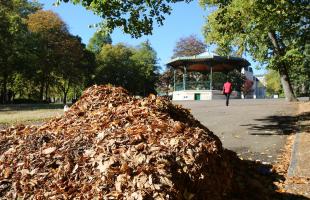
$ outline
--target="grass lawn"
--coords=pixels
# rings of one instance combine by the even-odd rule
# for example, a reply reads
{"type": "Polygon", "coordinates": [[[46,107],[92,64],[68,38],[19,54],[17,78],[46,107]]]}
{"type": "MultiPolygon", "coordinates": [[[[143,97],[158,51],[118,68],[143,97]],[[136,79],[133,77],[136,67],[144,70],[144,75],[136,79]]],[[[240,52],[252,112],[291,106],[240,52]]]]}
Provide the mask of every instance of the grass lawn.
{"type": "Polygon", "coordinates": [[[55,116],[58,116],[63,114],[63,105],[61,104],[14,104],[10,105],[0,105],[0,130],[2,125],[2,127],[4,127],[12,125],[19,124],[24,123],[22,124],[35,123],[39,123],[51,118],[55,116]]]}

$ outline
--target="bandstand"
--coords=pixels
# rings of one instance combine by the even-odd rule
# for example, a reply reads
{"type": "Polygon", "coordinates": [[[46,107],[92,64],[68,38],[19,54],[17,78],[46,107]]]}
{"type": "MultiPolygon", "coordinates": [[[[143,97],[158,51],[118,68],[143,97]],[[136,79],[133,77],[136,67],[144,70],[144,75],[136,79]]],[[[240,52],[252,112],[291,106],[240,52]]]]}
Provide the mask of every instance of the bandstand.
{"type": "Polygon", "coordinates": [[[241,71],[241,69],[250,65],[250,63],[245,59],[240,57],[222,56],[217,55],[213,53],[206,52],[195,56],[177,57],[168,62],[167,65],[174,69],[174,74],[173,81],[174,79],[172,99],[175,100],[210,100],[215,99],[220,96],[222,90],[217,90],[213,88],[213,72],[222,72],[227,73],[235,69],[241,71]],[[210,75],[208,81],[198,81],[191,82],[187,81],[188,73],[192,72],[206,73],[210,75]],[[182,82],[176,82],[176,70],[182,71],[183,75],[182,82]]]}

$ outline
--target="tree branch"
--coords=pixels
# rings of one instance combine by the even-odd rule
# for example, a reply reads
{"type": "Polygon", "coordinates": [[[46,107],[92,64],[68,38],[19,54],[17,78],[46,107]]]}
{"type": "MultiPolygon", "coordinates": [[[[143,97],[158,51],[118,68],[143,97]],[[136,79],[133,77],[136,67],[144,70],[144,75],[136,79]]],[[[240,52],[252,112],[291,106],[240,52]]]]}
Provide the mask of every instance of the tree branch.
{"type": "Polygon", "coordinates": [[[284,53],[282,48],[280,47],[279,42],[276,37],[276,35],[274,31],[270,32],[268,32],[268,36],[271,41],[275,51],[278,55],[283,55],[283,53],[284,53]]]}

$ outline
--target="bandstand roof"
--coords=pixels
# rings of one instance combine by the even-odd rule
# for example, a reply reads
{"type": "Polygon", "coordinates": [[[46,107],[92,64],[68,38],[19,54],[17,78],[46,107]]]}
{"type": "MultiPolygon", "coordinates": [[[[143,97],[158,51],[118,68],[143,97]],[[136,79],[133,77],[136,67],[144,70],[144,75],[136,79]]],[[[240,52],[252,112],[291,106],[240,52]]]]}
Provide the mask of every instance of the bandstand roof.
{"type": "Polygon", "coordinates": [[[187,71],[201,71],[199,72],[207,71],[207,72],[211,71],[211,67],[213,72],[228,72],[234,69],[241,70],[241,68],[249,66],[251,64],[245,59],[240,57],[222,56],[212,53],[206,52],[201,54],[193,56],[179,57],[173,59],[168,62],[167,65],[172,67],[176,69],[182,69],[186,66],[187,71]]]}

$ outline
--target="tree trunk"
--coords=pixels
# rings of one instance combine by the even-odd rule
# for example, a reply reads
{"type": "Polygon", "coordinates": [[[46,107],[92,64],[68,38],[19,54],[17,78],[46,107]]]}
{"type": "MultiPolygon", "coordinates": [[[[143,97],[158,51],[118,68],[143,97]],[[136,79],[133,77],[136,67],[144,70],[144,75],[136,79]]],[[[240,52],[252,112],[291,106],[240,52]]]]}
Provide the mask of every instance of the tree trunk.
{"type": "Polygon", "coordinates": [[[64,92],[64,96],[63,103],[65,106],[67,102],[67,92],[64,92]]]}
{"type": "Polygon", "coordinates": [[[283,65],[279,71],[281,83],[282,85],[286,100],[289,101],[298,101],[293,92],[293,91],[292,87],[290,83],[290,79],[288,74],[287,69],[285,65],[283,65]]]}
{"type": "Polygon", "coordinates": [[[44,87],[45,83],[44,78],[41,80],[40,89],[40,101],[43,101],[44,99],[44,87]]]}
{"type": "Polygon", "coordinates": [[[70,86],[70,82],[68,81],[66,85],[66,82],[65,82],[63,87],[62,88],[64,96],[63,103],[65,106],[67,102],[67,95],[69,91],[70,86]]]}
{"type": "Polygon", "coordinates": [[[8,78],[6,74],[4,74],[4,76],[2,86],[1,96],[0,94],[1,98],[2,97],[1,101],[4,105],[7,101],[7,78],[8,78]]]}
{"type": "Polygon", "coordinates": [[[45,92],[45,99],[47,103],[49,102],[48,95],[49,83],[47,79],[46,83],[45,92]]]}
{"type": "MultiPolygon", "coordinates": [[[[286,64],[283,63],[279,68],[279,71],[281,82],[285,96],[286,100],[289,101],[298,101],[294,94],[289,76],[288,69],[286,65],[286,64]]],[[[281,48],[277,39],[275,32],[268,32],[268,36],[272,43],[274,48],[274,54],[281,56],[285,55],[284,54],[285,48],[284,46],[281,48]]],[[[283,43],[281,42],[280,42],[281,44],[283,43]]]]}

